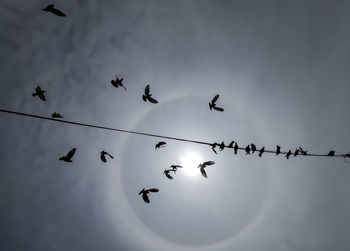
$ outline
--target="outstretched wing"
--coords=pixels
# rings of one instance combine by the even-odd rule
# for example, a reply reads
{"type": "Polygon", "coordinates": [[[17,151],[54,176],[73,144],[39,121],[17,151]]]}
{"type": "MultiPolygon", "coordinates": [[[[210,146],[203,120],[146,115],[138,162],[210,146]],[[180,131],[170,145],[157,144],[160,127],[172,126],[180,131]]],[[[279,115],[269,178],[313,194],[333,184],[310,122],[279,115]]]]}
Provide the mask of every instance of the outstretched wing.
{"type": "Polygon", "coordinates": [[[183,168],[183,166],[179,165],[171,165],[177,168],[183,168]]]}
{"type": "Polygon", "coordinates": [[[211,102],[212,104],[216,103],[217,99],[218,101],[219,95],[218,93],[216,96],[215,95],[211,102]]]}
{"type": "Polygon", "coordinates": [[[158,101],[151,97],[148,97],[148,100],[152,103],[157,104],[158,102],[158,101]]]}
{"type": "Polygon", "coordinates": [[[41,93],[38,93],[39,98],[43,101],[46,101],[46,98],[44,94],[42,93],[44,92],[39,92],[41,93]]]}
{"type": "Polygon", "coordinates": [[[161,141],[156,144],[159,146],[159,147],[165,145],[167,143],[165,142],[161,141]]]}
{"type": "Polygon", "coordinates": [[[223,112],[225,110],[223,108],[214,106],[213,109],[217,111],[223,112]]]}
{"type": "Polygon", "coordinates": [[[66,16],[63,12],[55,8],[53,8],[51,9],[52,13],[56,14],[58,16],[62,16],[62,17],[66,16]]]}
{"type": "Polygon", "coordinates": [[[145,193],[143,193],[142,196],[143,200],[147,203],[150,203],[150,201],[147,194],[145,193]]]}
{"type": "Polygon", "coordinates": [[[145,103],[147,101],[147,97],[144,95],[142,95],[142,98],[145,103]]]}
{"type": "Polygon", "coordinates": [[[166,172],[165,173],[165,174],[167,178],[172,180],[173,178],[171,175],[166,172]]]}
{"type": "Polygon", "coordinates": [[[145,95],[148,96],[149,96],[150,91],[150,87],[148,84],[145,89],[145,95]]]}
{"type": "Polygon", "coordinates": [[[203,166],[209,166],[215,164],[215,162],[213,161],[207,161],[203,163],[203,166]]]}
{"type": "Polygon", "coordinates": [[[111,84],[115,87],[118,88],[118,85],[115,80],[111,80],[111,84]]]}
{"type": "Polygon", "coordinates": [[[74,148],[70,150],[67,155],[66,154],[67,159],[71,159],[74,155],[76,151],[76,148],[74,148]]]}
{"type": "Polygon", "coordinates": [[[40,93],[42,91],[40,87],[41,86],[37,86],[35,90],[36,90],[37,93],[40,93]]]}
{"type": "Polygon", "coordinates": [[[152,189],[148,189],[147,191],[152,192],[158,192],[160,190],[156,188],[150,188],[152,189]]]}
{"type": "Polygon", "coordinates": [[[200,171],[203,177],[207,178],[207,175],[205,171],[204,167],[203,165],[200,169],[200,171]]]}
{"type": "Polygon", "coordinates": [[[105,157],[105,154],[101,153],[100,155],[101,161],[106,162],[107,161],[105,157]]]}

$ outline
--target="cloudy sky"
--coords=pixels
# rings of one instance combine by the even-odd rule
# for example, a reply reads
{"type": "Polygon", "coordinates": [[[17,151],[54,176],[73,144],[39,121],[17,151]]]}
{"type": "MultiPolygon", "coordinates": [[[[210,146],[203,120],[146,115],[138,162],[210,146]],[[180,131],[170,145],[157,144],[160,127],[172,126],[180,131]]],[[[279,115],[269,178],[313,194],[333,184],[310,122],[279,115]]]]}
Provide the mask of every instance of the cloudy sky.
{"type": "MultiPolygon", "coordinates": [[[[126,1],[99,0],[55,1],[56,6],[68,15],[64,18],[40,10],[51,1],[0,0],[0,108],[46,116],[58,111],[68,120],[210,142],[236,140],[241,147],[251,143],[273,150],[278,143],[284,151],[301,146],[313,153],[327,153],[332,149],[339,153],[349,152],[350,28],[350,1],[279,1],[275,0],[255,1],[126,1]],[[210,111],[207,104],[215,94],[220,94],[218,104],[226,109],[223,113],[210,111]],[[144,103],[141,97],[147,83],[159,104],[144,103]],[[127,91],[115,88],[109,83],[116,73],[124,78],[127,91]],[[31,95],[38,84],[46,91],[47,102],[43,102],[31,95]]],[[[350,250],[350,212],[350,166],[340,158],[287,158],[265,154],[260,158],[226,150],[216,155],[207,146],[168,140],[165,148],[155,151],[156,138],[117,133],[0,113],[0,246],[2,250],[245,250],[350,250]],[[151,204],[145,204],[137,192],[144,188],[158,187],[160,192],[150,195],[151,204]],[[172,164],[181,164],[186,167],[169,180],[161,173],[172,164]],[[204,179],[195,166],[209,159],[217,163],[207,168],[208,179],[204,179]],[[72,163],[64,163],[57,159],[74,147],[78,148],[72,163]],[[104,149],[116,157],[104,164],[99,160],[99,153],[104,149]]]]}

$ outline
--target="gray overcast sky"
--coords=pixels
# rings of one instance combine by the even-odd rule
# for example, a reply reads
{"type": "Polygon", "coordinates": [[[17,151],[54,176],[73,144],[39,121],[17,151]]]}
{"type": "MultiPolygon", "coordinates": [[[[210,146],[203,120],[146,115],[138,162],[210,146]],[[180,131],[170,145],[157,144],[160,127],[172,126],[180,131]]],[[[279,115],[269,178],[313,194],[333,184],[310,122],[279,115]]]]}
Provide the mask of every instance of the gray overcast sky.
{"type": "MultiPolygon", "coordinates": [[[[340,153],[349,152],[350,28],[350,1],[143,1],[82,0],[76,1],[55,1],[56,7],[68,14],[64,19],[40,10],[50,3],[46,1],[0,0],[0,108],[48,116],[54,111],[62,113],[65,119],[212,142],[237,140],[241,146],[251,143],[273,150],[278,143],[284,151],[301,146],[313,153],[326,153],[332,149],[340,153]],[[208,102],[216,93],[220,93],[219,104],[226,109],[223,113],[209,111],[208,102]],[[159,104],[143,103],[141,96],[147,83],[159,104]],[[127,91],[115,88],[109,83],[116,73],[124,78],[127,91]],[[38,83],[46,92],[48,102],[44,103],[31,95],[38,83]]],[[[164,149],[154,151],[155,138],[115,133],[4,114],[0,114],[0,246],[2,250],[249,250],[350,250],[350,212],[350,168],[342,159],[314,158],[292,158],[288,161],[282,156],[262,155],[264,157],[236,155],[227,150],[216,155],[206,146],[170,141],[164,149]],[[181,164],[192,152],[200,161],[214,160],[217,164],[207,168],[208,180],[180,170],[170,182],[162,173],[170,164],[181,164]],[[144,187],[158,187],[161,191],[150,196],[151,204],[145,204],[137,193],[144,187]],[[78,149],[72,164],[57,159],[73,147],[78,149]],[[114,155],[115,159],[104,164],[98,159],[101,149],[114,155]]]]}

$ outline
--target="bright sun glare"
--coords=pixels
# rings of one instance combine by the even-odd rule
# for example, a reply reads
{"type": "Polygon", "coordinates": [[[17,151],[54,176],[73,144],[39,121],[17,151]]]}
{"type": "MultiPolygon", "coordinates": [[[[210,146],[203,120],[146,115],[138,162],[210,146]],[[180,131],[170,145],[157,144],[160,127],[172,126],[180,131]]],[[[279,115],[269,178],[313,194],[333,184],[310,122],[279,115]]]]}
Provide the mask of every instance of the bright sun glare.
{"type": "Polygon", "coordinates": [[[200,172],[198,168],[197,169],[198,165],[202,162],[201,156],[198,154],[194,152],[187,152],[182,156],[180,157],[181,165],[183,166],[183,170],[186,175],[191,177],[195,177],[201,174],[200,173],[200,172]]]}

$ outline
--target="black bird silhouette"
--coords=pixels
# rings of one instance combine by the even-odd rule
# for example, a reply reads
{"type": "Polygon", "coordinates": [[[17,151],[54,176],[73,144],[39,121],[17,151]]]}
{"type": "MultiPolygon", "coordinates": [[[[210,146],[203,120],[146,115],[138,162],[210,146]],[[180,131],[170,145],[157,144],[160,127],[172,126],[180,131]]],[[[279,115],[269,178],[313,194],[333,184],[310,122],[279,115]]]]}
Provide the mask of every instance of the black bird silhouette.
{"type": "Polygon", "coordinates": [[[76,148],[72,148],[65,156],[63,156],[60,158],[58,159],[66,162],[72,162],[72,160],[71,160],[74,155],[76,151],[76,148]]]}
{"type": "Polygon", "coordinates": [[[215,142],[216,143],[211,144],[211,147],[213,148],[211,148],[216,155],[217,153],[216,149],[215,151],[216,146],[219,146],[219,144],[215,142]]]}
{"type": "Polygon", "coordinates": [[[231,141],[229,145],[228,144],[227,148],[233,148],[233,143],[234,145],[235,141],[231,141]]]}
{"type": "Polygon", "coordinates": [[[51,114],[51,118],[63,118],[63,116],[59,113],[55,112],[51,114]]]}
{"type": "Polygon", "coordinates": [[[172,165],[169,167],[173,169],[170,170],[175,172],[174,173],[176,172],[178,168],[184,168],[180,165],[172,165]]]}
{"type": "Polygon", "coordinates": [[[33,93],[32,94],[33,98],[35,96],[39,96],[39,97],[42,101],[46,101],[46,98],[44,94],[46,91],[41,90],[40,86],[38,85],[35,90],[37,92],[33,93]]]}
{"type": "Polygon", "coordinates": [[[149,192],[157,192],[160,190],[156,188],[153,188],[145,190],[145,188],[143,188],[139,193],[139,195],[143,194],[142,195],[143,200],[147,203],[151,203],[150,202],[148,195],[149,192]]]}
{"type": "Polygon", "coordinates": [[[123,78],[119,79],[117,75],[116,76],[116,80],[111,80],[111,84],[115,87],[118,88],[119,86],[122,87],[125,91],[127,90],[123,83],[123,78]]]}
{"type": "Polygon", "coordinates": [[[46,7],[47,8],[42,9],[43,11],[50,12],[58,16],[65,17],[66,15],[61,11],[55,8],[54,9],[54,4],[51,4],[46,7]]]}
{"type": "Polygon", "coordinates": [[[292,154],[291,150],[289,150],[286,155],[286,157],[288,160],[291,154],[292,154]]]}
{"type": "Polygon", "coordinates": [[[256,145],[252,143],[250,146],[252,151],[253,154],[256,150],[257,150],[256,145]]]}
{"type": "Polygon", "coordinates": [[[300,151],[299,149],[296,149],[294,153],[294,157],[298,156],[300,151]]]}
{"type": "Polygon", "coordinates": [[[173,171],[175,175],[176,173],[176,171],[174,170],[169,169],[165,169],[163,173],[167,178],[172,180],[173,178],[170,174],[171,171],[173,171]]]}
{"type": "Polygon", "coordinates": [[[100,152],[100,158],[102,162],[107,162],[105,155],[108,155],[112,160],[114,157],[112,155],[107,152],[103,150],[103,151],[100,152]]]}
{"type": "Polygon", "coordinates": [[[216,106],[216,103],[219,97],[219,94],[217,94],[212,100],[209,104],[210,111],[211,110],[213,109],[217,111],[223,112],[224,110],[223,108],[219,107],[216,106]]]}
{"type": "Polygon", "coordinates": [[[207,178],[207,173],[206,175],[205,167],[208,166],[215,164],[215,162],[213,161],[207,161],[205,162],[204,162],[198,165],[198,168],[200,168],[200,171],[203,177],[207,178]]]}
{"type": "Polygon", "coordinates": [[[239,148],[237,143],[235,143],[234,148],[234,152],[236,155],[239,148]]]}
{"type": "Polygon", "coordinates": [[[150,87],[148,84],[145,89],[145,92],[142,97],[144,102],[148,101],[147,100],[152,103],[156,104],[159,102],[150,96],[152,96],[152,94],[150,94],[150,87]]]}
{"type": "Polygon", "coordinates": [[[334,156],[335,155],[335,151],[331,150],[328,154],[327,156],[334,156]]]}
{"type": "Polygon", "coordinates": [[[222,141],[220,145],[219,144],[219,149],[220,151],[224,150],[225,146],[224,142],[222,141]]]}
{"type": "Polygon", "coordinates": [[[166,143],[166,142],[161,141],[159,142],[155,145],[155,149],[161,148],[165,147],[166,143]]]}
{"type": "Polygon", "coordinates": [[[278,145],[277,144],[276,155],[279,155],[281,152],[281,147],[278,145]]]}
{"type": "Polygon", "coordinates": [[[265,151],[265,147],[262,147],[259,151],[259,157],[262,157],[262,155],[265,151]]]}
{"type": "Polygon", "coordinates": [[[307,151],[303,150],[300,146],[299,148],[300,154],[305,155],[307,155],[307,151]]]}
{"type": "Polygon", "coordinates": [[[251,151],[249,144],[248,147],[247,145],[245,149],[246,155],[250,154],[250,149],[251,151]]]}

